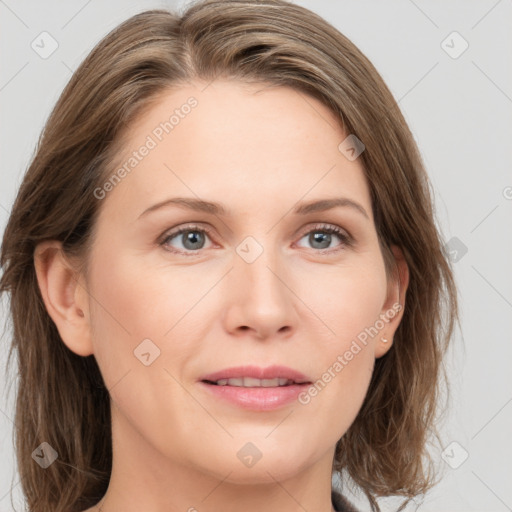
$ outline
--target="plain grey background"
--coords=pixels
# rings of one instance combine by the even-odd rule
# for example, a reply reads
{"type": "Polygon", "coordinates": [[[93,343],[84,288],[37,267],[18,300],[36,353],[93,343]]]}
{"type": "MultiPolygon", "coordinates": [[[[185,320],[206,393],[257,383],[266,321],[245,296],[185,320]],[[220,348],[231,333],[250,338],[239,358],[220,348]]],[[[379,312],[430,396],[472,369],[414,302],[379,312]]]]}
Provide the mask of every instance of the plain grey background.
{"type": "MultiPolygon", "coordinates": [[[[420,147],[435,193],[436,214],[441,233],[453,258],[461,302],[462,332],[457,330],[447,362],[451,389],[450,410],[441,430],[445,450],[431,449],[444,478],[416,509],[426,512],[497,512],[512,510],[512,391],[510,365],[512,361],[512,231],[511,227],[512,199],[512,61],[511,0],[450,1],[402,0],[298,0],[294,2],[318,13],[351,39],[370,59],[391,89],[420,147]]],[[[100,38],[129,16],[150,8],[183,8],[184,2],[142,1],[28,1],[0,0],[0,55],[1,155],[0,224],[2,233],[17,190],[47,116],[72,73],[100,38]],[[42,55],[32,48],[44,46],[46,52],[58,45],[52,55],[42,55]]],[[[11,483],[17,511],[22,509],[22,498],[15,468],[12,436],[14,386],[8,390],[6,382],[16,382],[12,374],[0,381],[0,512],[13,510],[9,494],[11,483]]],[[[0,341],[2,369],[8,352],[9,330],[0,341]]],[[[383,510],[396,510],[397,499],[381,499],[383,510]]],[[[0,318],[4,324],[7,314],[5,297],[0,318]]],[[[353,501],[366,509],[364,501],[355,496],[353,501]]]]}

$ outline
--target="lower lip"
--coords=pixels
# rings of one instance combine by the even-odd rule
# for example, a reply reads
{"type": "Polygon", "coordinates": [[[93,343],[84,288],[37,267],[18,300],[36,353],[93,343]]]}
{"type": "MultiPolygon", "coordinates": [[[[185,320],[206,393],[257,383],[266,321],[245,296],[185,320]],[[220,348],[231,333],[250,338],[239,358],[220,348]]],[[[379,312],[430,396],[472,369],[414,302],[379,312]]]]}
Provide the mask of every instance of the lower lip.
{"type": "Polygon", "coordinates": [[[242,387],[225,385],[225,386],[210,384],[201,381],[200,383],[206,391],[241,408],[257,411],[268,411],[277,409],[297,400],[297,396],[311,384],[300,384],[276,387],[242,387]]]}

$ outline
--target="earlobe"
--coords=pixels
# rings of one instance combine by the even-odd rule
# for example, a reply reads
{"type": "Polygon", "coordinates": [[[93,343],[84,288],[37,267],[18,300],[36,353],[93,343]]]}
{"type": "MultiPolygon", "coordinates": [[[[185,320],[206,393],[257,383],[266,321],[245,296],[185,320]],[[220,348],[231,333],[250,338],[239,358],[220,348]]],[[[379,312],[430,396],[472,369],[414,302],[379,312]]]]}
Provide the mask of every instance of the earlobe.
{"type": "Polygon", "coordinates": [[[93,353],[90,330],[86,288],[79,281],[79,277],[65,255],[60,242],[56,241],[46,241],[39,243],[34,252],[34,262],[38,284],[47,311],[54,322],[65,345],[76,354],[83,356],[87,356],[93,353]]]}
{"type": "Polygon", "coordinates": [[[395,260],[395,270],[388,282],[388,292],[384,307],[380,316],[384,324],[375,345],[375,358],[379,358],[386,354],[393,344],[393,338],[404,314],[405,300],[406,293],[409,282],[409,271],[407,263],[401,249],[397,246],[393,245],[391,247],[395,260]]]}

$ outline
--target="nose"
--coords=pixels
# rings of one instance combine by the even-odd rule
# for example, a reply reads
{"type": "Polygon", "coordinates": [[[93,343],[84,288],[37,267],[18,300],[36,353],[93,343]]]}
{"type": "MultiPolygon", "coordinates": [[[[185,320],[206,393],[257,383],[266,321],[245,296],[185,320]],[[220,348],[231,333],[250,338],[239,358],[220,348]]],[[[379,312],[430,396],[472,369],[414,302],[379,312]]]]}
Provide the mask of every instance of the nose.
{"type": "Polygon", "coordinates": [[[239,336],[251,336],[260,340],[264,340],[277,337],[284,338],[290,337],[296,329],[298,318],[297,304],[299,302],[293,291],[293,284],[291,274],[286,268],[285,262],[276,255],[278,251],[265,250],[253,261],[242,253],[235,255],[233,270],[229,273],[226,294],[226,304],[227,308],[225,319],[227,332],[239,336]]]}

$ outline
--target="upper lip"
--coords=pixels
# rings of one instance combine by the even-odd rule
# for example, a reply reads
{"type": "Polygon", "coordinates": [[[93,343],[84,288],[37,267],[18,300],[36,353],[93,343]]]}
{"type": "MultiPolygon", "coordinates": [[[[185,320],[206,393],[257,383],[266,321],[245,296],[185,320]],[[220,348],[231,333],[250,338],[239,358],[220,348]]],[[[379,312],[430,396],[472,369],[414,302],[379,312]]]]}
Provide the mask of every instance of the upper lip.
{"type": "Polygon", "coordinates": [[[267,379],[284,378],[292,380],[296,383],[308,383],[311,381],[302,373],[289,367],[278,365],[273,365],[265,368],[253,366],[240,366],[228,368],[202,376],[199,380],[215,382],[221,379],[225,379],[246,377],[250,377],[258,379],[267,379]]]}

